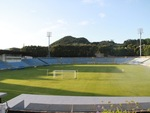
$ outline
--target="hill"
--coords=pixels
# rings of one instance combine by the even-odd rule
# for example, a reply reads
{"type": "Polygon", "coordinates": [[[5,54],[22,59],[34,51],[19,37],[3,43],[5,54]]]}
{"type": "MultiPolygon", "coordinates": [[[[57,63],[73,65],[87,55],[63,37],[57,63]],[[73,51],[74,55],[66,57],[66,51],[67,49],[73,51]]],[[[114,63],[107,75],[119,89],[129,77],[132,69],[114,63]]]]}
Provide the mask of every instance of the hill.
{"type": "Polygon", "coordinates": [[[86,38],[82,37],[78,38],[70,36],[66,36],[57,41],[51,44],[52,46],[57,45],[70,45],[83,44],[90,44],[90,43],[86,38]]]}

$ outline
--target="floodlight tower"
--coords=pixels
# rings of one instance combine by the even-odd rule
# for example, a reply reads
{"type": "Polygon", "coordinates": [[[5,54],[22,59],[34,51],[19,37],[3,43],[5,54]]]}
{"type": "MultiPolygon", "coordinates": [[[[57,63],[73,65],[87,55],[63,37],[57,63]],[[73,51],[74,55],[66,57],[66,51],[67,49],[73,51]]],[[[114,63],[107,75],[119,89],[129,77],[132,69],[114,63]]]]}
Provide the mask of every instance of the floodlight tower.
{"type": "Polygon", "coordinates": [[[51,32],[47,32],[48,42],[48,57],[50,57],[50,42],[51,32]]]}
{"type": "Polygon", "coordinates": [[[140,34],[140,47],[139,45],[140,49],[140,58],[142,54],[141,44],[141,40],[143,31],[143,28],[139,28],[138,31],[139,36],[140,34]]]}

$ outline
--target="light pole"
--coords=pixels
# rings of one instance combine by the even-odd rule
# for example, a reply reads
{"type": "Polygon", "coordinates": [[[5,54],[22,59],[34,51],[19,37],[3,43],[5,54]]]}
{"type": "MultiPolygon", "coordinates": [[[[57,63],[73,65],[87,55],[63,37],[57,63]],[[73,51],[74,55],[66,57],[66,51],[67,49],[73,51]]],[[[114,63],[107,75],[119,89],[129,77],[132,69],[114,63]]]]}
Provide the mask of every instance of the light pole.
{"type": "Polygon", "coordinates": [[[139,28],[138,30],[138,34],[140,34],[140,47],[139,45],[140,49],[140,58],[142,56],[142,52],[141,45],[141,41],[143,30],[143,28],[139,28]]]}
{"type": "Polygon", "coordinates": [[[48,57],[50,57],[50,42],[51,32],[47,32],[48,42],[48,57]]]}

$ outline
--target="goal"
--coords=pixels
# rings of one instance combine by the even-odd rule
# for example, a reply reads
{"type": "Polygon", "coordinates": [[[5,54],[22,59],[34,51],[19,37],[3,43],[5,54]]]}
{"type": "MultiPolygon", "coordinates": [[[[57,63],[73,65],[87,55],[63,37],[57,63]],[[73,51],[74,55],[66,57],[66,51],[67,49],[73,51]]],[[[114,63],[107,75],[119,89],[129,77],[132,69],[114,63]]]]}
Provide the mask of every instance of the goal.
{"type": "Polygon", "coordinates": [[[77,70],[54,70],[53,73],[53,78],[57,78],[68,79],[77,79],[77,70]]]}

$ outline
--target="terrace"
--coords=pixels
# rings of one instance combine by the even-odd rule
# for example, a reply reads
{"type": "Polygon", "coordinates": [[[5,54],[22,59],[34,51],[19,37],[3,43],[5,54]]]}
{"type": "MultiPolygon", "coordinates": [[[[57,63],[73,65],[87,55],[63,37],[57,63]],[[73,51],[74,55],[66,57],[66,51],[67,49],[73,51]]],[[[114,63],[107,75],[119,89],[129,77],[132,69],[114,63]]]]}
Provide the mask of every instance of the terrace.
{"type": "Polygon", "coordinates": [[[4,92],[0,92],[0,103],[2,103],[2,98],[8,94],[4,92]]]}
{"type": "Polygon", "coordinates": [[[44,112],[49,113],[53,112],[54,113],[63,112],[67,112],[90,113],[96,113],[106,111],[118,111],[116,110],[122,111],[126,111],[133,112],[131,111],[138,112],[148,112],[148,111],[150,107],[150,97],[101,97],[81,96],[66,96],[40,95],[22,94],[8,101],[7,104],[9,107],[9,113],[32,113],[30,112],[38,113],[42,113],[44,112]]]}

